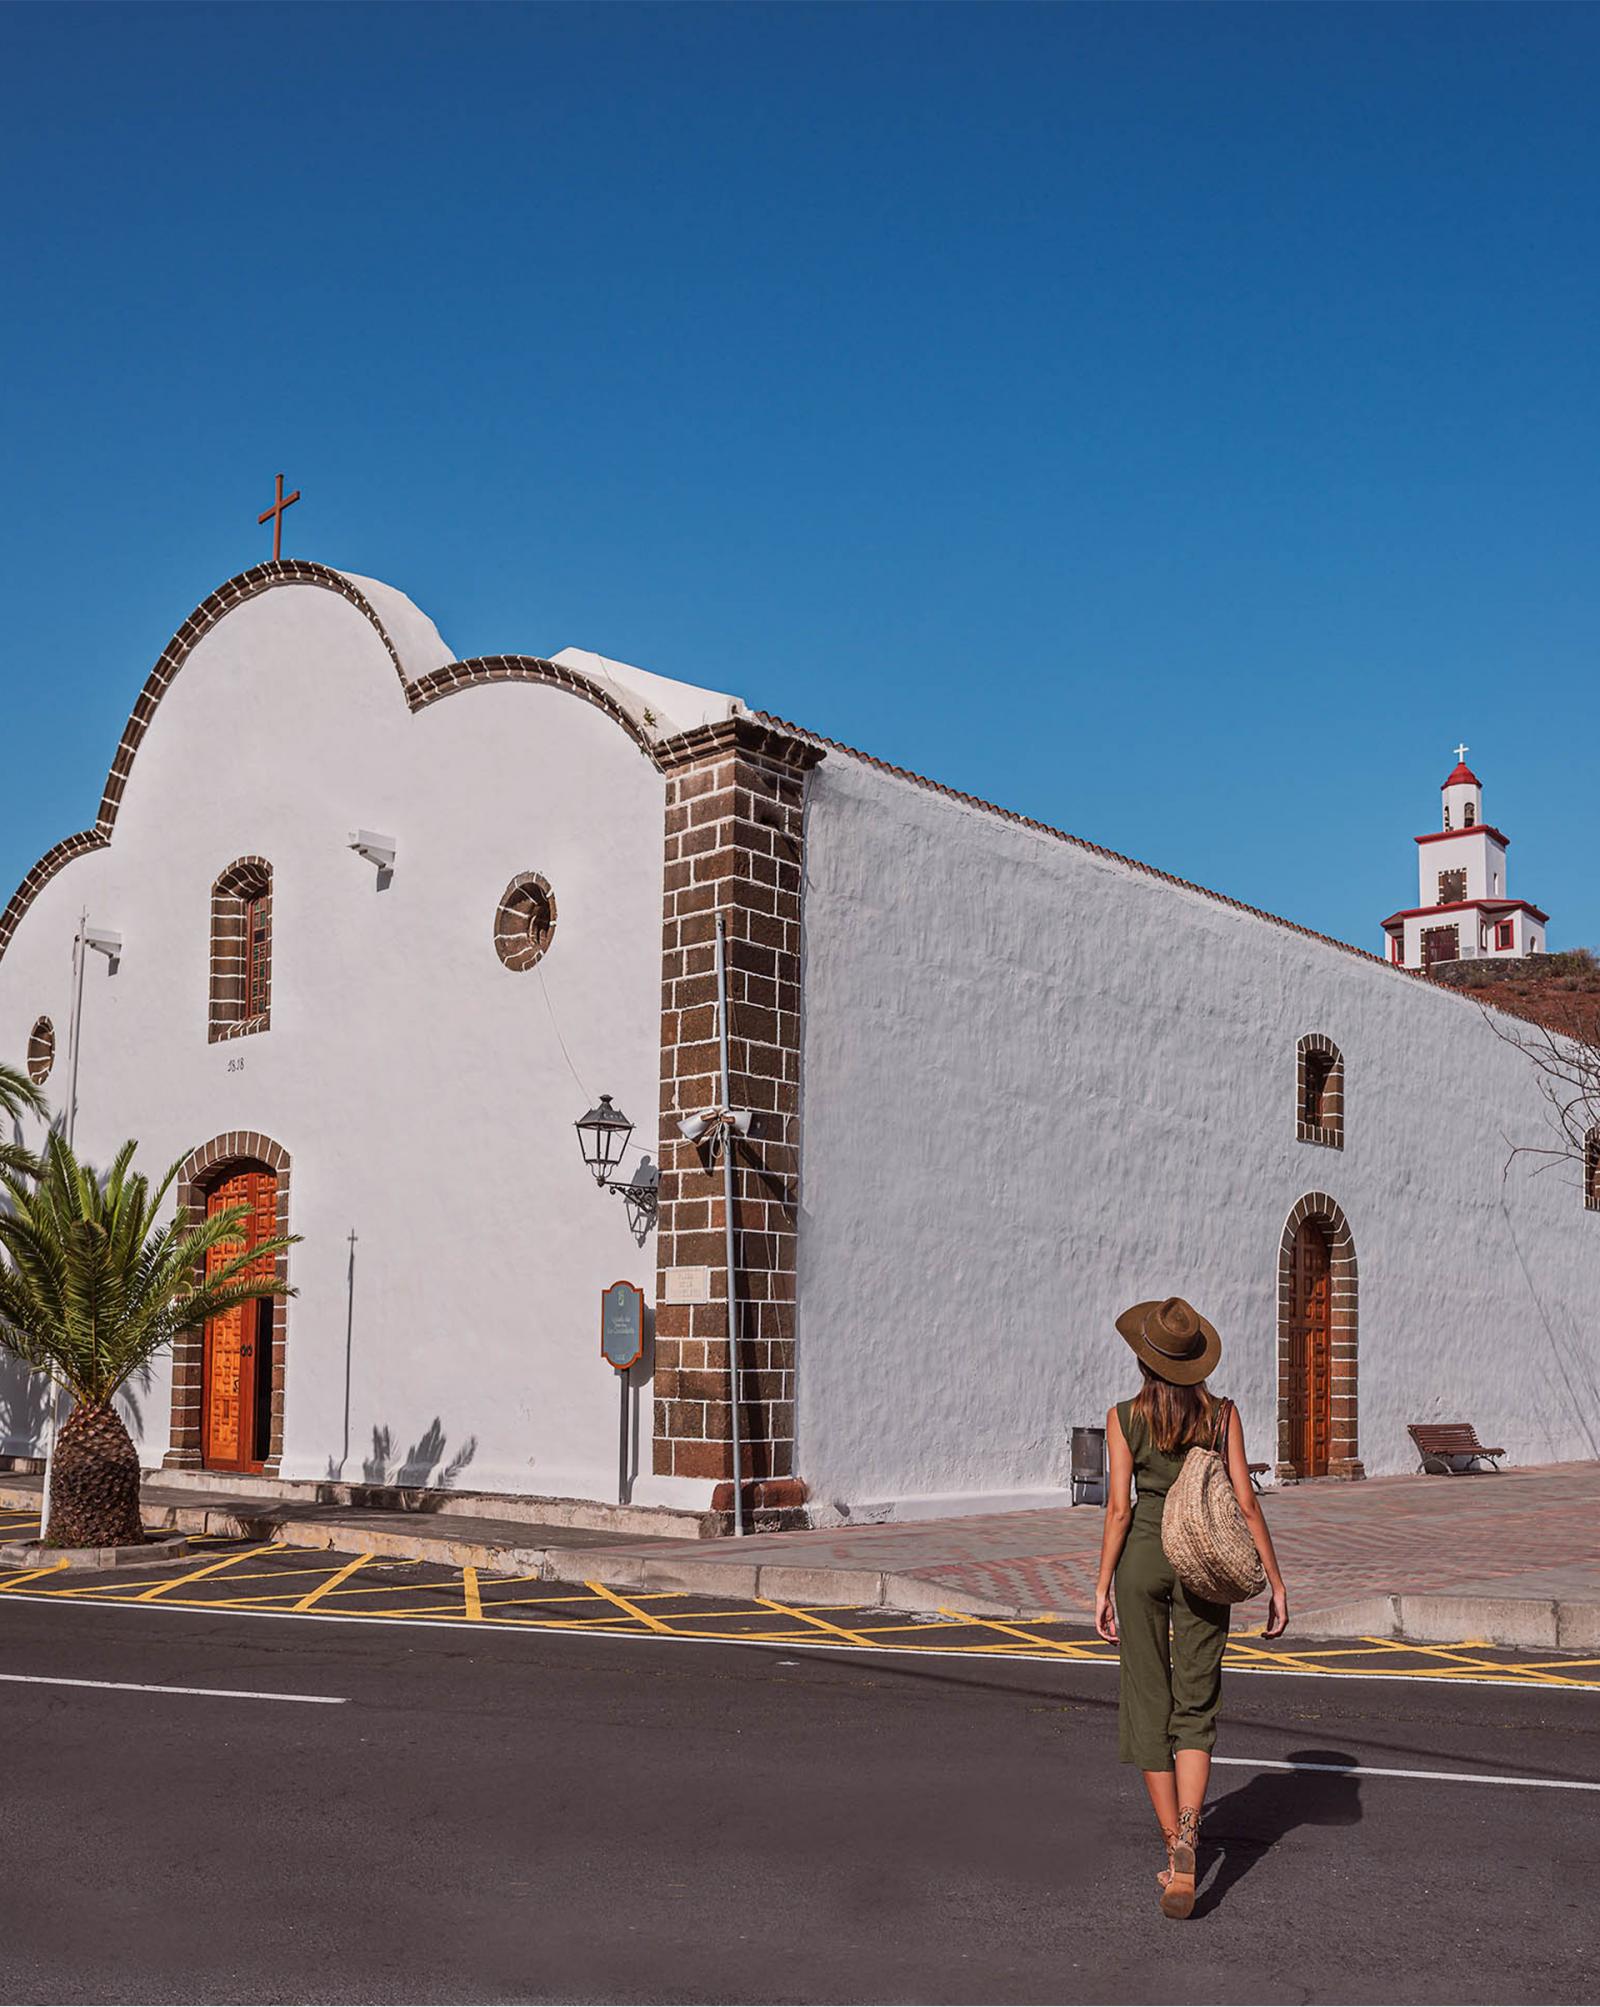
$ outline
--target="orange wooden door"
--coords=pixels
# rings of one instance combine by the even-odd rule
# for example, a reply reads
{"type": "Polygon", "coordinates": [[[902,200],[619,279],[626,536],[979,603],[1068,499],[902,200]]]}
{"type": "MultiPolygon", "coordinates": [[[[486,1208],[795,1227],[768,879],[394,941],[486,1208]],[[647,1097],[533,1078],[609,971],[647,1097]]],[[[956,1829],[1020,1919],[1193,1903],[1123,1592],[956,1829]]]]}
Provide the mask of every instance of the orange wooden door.
{"type": "Polygon", "coordinates": [[[1315,1220],[1306,1220],[1297,1231],[1293,1256],[1293,1296],[1289,1377],[1290,1455],[1301,1477],[1327,1475],[1331,1446],[1331,1254],[1326,1230],[1315,1220]]]}
{"type": "MultiPolygon", "coordinates": [[[[251,1300],[206,1323],[203,1354],[202,1415],[202,1458],[208,1469],[260,1470],[267,1452],[266,1426],[270,1413],[271,1363],[270,1355],[271,1303],[251,1300]]],[[[207,1276],[214,1275],[240,1253],[276,1236],[276,1177],[270,1171],[238,1171],[216,1187],[207,1200],[210,1216],[240,1204],[249,1208],[242,1235],[219,1244],[207,1257],[207,1276]]],[[[268,1255],[261,1266],[270,1274],[274,1258],[268,1255]]]]}

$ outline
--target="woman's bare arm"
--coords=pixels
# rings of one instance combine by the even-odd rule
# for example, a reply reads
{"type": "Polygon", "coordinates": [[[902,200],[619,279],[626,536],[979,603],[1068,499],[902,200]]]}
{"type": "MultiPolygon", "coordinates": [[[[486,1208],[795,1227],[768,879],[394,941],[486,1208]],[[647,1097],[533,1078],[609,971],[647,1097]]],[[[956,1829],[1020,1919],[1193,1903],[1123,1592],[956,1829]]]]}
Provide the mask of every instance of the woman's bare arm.
{"type": "Polygon", "coordinates": [[[1106,1437],[1109,1456],[1109,1475],[1095,1607],[1095,1626],[1099,1635],[1108,1642],[1117,1642],[1117,1630],[1111,1583],[1125,1543],[1132,1517],[1133,1466],[1131,1452],[1122,1431],[1115,1405],[1107,1412],[1106,1437]]]}
{"type": "Polygon", "coordinates": [[[1288,1619],[1287,1593],[1260,1501],[1250,1481],[1242,1424],[1235,1408],[1228,1433],[1227,1467],[1233,1489],[1261,1558],[1270,1590],[1270,1606],[1265,1635],[1273,1638],[1284,1632],[1288,1619]]]}

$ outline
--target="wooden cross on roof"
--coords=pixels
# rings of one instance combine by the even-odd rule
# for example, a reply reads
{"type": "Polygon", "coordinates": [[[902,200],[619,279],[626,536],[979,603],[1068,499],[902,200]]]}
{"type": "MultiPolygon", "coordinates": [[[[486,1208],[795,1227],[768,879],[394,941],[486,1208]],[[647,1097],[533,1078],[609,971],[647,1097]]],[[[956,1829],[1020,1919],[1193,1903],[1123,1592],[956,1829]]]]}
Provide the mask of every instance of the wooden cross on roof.
{"type": "Polygon", "coordinates": [[[279,561],[281,553],[282,512],[301,498],[298,489],[285,498],[283,491],[284,476],[280,472],[276,477],[276,491],[274,505],[258,516],[258,524],[264,524],[271,518],[274,527],[273,562],[279,561]]]}

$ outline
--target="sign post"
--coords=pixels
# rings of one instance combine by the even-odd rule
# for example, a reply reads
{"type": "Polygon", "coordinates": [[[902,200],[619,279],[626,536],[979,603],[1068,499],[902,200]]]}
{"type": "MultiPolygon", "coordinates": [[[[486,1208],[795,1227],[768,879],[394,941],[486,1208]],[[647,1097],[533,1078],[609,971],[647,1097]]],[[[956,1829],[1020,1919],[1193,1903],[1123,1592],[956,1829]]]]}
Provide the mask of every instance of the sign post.
{"type": "Polygon", "coordinates": [[[620,1280],[602,1292],[600,1346],[602,1357],[616,1370],[620,1392],[619,1466],[619,1503],[627,1503],[629,1468],[629,1386],[631,1369],[643,1355],[644,1329],[644,1296],[641,1287],[620,1280]]]}

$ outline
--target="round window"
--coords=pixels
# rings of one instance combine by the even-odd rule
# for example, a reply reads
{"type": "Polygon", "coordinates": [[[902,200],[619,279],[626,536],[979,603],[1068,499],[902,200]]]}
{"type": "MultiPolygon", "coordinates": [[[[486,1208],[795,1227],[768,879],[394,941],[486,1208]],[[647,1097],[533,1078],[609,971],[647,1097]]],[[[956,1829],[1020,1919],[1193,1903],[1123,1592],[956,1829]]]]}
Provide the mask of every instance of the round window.
{"type": "Polygon", "coordinates": [[[56,1038],[52,1021],[46,1016],[40,1016],[34,1024],[27,1046],[27,1070],[34,1084],[41,1085],[47,1080],[53,1067],[56,1049],[56,1038]]]}
{"type": "Polygon", "coordinates": [[[556,904],[548,881],[538,873],[521,873],[511,881],[501,899],[496,916],[494,938],[495,948],[504,965],[516,972],[526,971],[540,960],[550,945],[556,922],[556,904]]]}

